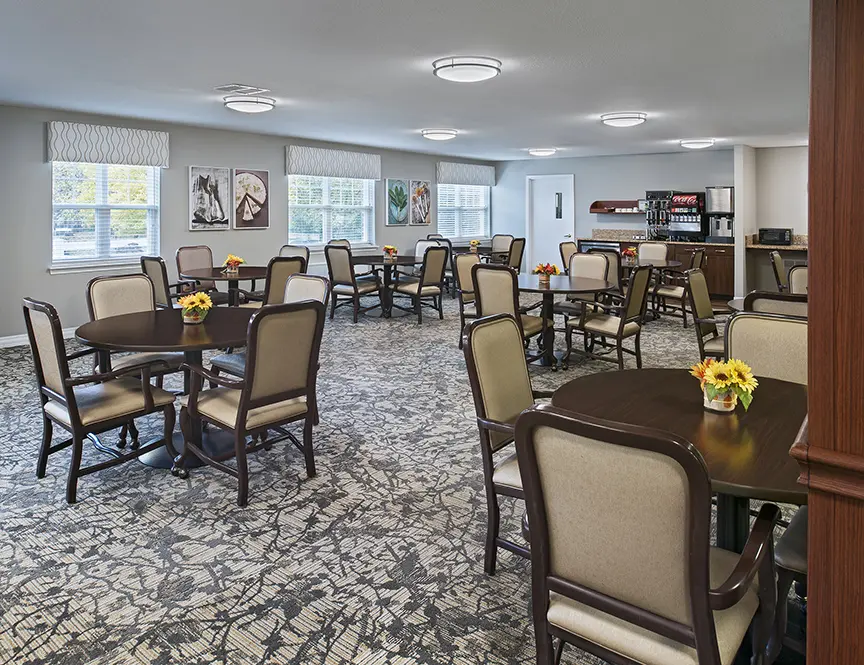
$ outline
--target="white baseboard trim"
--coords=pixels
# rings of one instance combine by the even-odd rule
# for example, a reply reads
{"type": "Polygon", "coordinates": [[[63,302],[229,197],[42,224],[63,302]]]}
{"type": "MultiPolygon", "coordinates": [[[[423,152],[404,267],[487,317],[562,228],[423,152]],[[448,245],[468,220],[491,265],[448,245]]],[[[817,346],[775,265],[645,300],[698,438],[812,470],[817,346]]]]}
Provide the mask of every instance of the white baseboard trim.
{"type": "MultiPolygon", "coordinates": [[[[19,346],[25,346],[29,345],[29,342],[27,334],[23,334],[0,337],[0,348],[7,348],[19,346]]],[[[76,328],[74,327],[62,329],[62,332],[64,339],[69,339],[74,337],[76,328]]]]}

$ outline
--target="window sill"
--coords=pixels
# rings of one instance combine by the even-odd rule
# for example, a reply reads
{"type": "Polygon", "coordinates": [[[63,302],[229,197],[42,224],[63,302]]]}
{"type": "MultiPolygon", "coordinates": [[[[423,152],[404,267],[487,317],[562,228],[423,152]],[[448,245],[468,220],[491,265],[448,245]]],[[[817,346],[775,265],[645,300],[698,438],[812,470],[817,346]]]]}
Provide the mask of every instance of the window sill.
{"type": "Polygon", "coordinates": [[[49,274],[55,275],[66,274],[100,272],[108,272],[127,271],[133,268],[136,272],[140,272],[141,267],[140,260],[116,263],[78,263],[70,265],[58,264],[60,265],[51,265],[48,270],[49,274]]]}

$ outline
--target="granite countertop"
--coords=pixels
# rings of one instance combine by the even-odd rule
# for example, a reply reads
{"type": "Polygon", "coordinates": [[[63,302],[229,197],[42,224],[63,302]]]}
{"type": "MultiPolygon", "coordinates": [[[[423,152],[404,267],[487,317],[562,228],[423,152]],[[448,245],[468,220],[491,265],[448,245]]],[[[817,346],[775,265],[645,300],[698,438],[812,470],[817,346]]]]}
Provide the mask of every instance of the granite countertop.
{"type": "Polygon", "coordinates": [[[639,240],[625,239],[604,239],[580,237],[576,239],[577,241],[594,242],[628,243],[637,245],[644,242],[662,242],[668,245],[687,245],[723,247],[732,245],[732,243],[714,243],[690,241],[691,242],[675,241],[651,241],[643,239],[639,240]]]}
{"type": "Polygon", "coordinates": [[[760,250],[795,251],[808,251],[808,245],[774,245],[754,244],[746,245],[746,249],[760,250]]]}

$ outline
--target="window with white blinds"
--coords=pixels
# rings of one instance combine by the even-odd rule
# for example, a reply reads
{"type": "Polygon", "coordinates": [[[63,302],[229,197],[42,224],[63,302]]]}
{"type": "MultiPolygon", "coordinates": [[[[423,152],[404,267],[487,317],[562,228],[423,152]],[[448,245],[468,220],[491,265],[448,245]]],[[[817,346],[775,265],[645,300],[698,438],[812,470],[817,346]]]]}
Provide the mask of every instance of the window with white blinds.
{"type": "Polygon", "coordinates": [[[454,239],[484,237],[488,236],[490,232],[490,186],[480,186],[437,184],[438,197],[437,212],[438,232],[445,237],[454,239]]]}
{"type": "Polygon", "coordinates": [[[375,180],[297,175],[290,175],[289,180],[289,243],[294,244],[312,245],[325,244],[333,239],[347,239],[353,244],[374,243],[374,210],[375,180]]]}
{"type": "Polygon", "coordinates": [[[132,166],[54,161],[52,165],[53,190],[52,195],[52,268],[102,266],[137,262],[141,255],[159,255],[160,197],[159,193],[161,170],[158,166],[132,166]]]}

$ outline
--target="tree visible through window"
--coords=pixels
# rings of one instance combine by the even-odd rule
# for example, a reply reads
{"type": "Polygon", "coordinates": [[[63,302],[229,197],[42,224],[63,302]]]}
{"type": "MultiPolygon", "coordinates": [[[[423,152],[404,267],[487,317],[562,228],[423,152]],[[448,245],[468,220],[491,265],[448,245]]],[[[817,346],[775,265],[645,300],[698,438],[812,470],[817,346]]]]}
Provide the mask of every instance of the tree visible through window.
{"type": "Polygon", "coordinates": [[[291,175],[289,179],[289,243],[309,245],[325,244],[332,239],[346,239],[355,244],[374,242],[374,201],[375,189],[373,180],[291,175]]]}
{"type": "Polygon", "coordinates": [[[159,183],[161,175],[159,167],[57,162],[52,162],[53,191],[52,248],[52,266],[88,264],[119,263],[136,260],[142,255],[159,254],[159,183]]]}
{"type": "Polygon", "coordinates": [[[438,194],[437,217],[438,221],[438,232],[448,238],[468,238],[489,236],[490,230],[490,216],[489,212],[490,186],[474,186],[439,184],[437,188],[438,194]]]}

